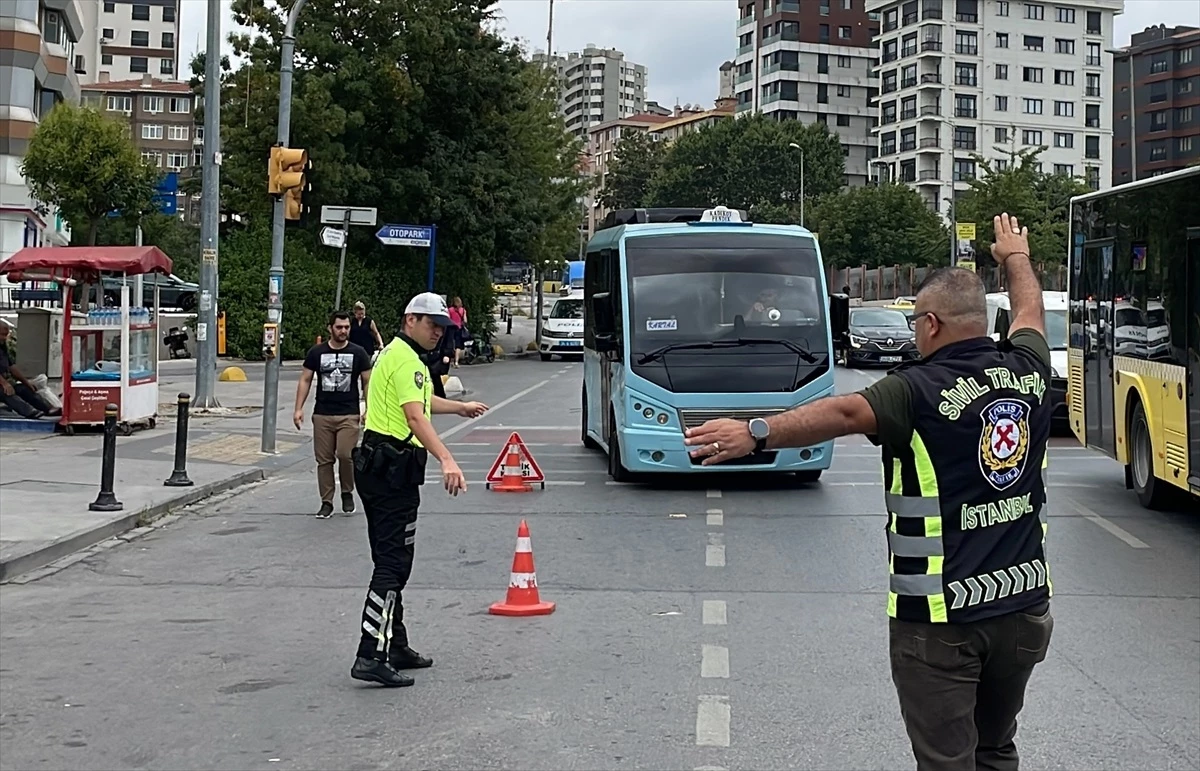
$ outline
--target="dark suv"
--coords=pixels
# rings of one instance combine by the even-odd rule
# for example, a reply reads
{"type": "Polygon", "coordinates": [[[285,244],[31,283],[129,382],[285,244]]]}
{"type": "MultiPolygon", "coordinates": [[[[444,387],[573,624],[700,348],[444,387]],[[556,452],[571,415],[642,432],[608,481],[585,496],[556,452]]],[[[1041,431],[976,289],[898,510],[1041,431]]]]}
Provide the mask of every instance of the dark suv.
{"type": "Polygon", "coordinates": [[[867,365],[893,365],[921,358],[915,343],[915,335],[905,314],[899,310],[880,307],[859,307],[850,309],[848,333],[841,346],[845,354],[846,366],[867,365]]]}

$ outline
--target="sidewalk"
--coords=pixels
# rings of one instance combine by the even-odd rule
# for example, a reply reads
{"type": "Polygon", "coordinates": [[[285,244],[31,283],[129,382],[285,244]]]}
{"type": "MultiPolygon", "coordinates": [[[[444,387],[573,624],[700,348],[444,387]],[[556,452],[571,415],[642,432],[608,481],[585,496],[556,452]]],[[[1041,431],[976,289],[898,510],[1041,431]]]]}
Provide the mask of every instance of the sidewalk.
{"type": "Polygon", "coordinates": [[[46,565],[66,555],[152,521],[174,510],[213,495],[256,481],[295,464],[312,461],[310,431],[297,431],[290,422],[299,364],[281,369],[275,455],[261,454],[262,365],[244,364],[249,382],[217,382],[216,396],[222,408],[211,413],[193,412],[189,424],[187,472],[194,485],[183,488],[162,486],[173,470],[176,394],[194,391],[195,375],[182,368],[169,367],[160,380],[160,415],[157,428],[117,437],[114,492],[124,509],[113,513],[90,512],[88,506],[98,495],[101,470],[102,437],[96,433],[71,436],[16,433],[0,433],[0,582],[46,565]]]}

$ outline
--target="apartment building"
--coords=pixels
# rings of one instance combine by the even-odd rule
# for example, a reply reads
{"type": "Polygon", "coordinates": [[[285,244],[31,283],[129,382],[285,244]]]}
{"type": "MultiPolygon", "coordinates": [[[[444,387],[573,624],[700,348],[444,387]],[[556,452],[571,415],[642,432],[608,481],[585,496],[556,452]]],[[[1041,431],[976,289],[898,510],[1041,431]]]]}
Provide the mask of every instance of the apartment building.
{"type": "Polygon", "coordinates": [[[1112,118],[1114,144],[1112,182],[1116,185],[1184,168],[1200,161],[1200,28],[1158,25],[1133,35],[1129,46],[1114,52],[1112,118]]]}
{"type": "Polygon", "coordinates": [[[654,127],[673,121],[675,116],[655,113],[639,113],[628,117],[611,120],[594,125],[589,129],[586,154],[588,158],[588,169],[590,176],[589,189],[584,201],[586,235],[590,239],[596,227],[610,211],[599,204],[598,197],[604,187],[608,170],[616,147],[621,138],[636,133],[650,133],[654,127]]]}
{"type": "Polygon", "coordinates": [[[1043,170],[1083,178],[1095,189],[1108,186],[1112,162],[1111,83],[1112,55],[1107,48],[1115,15],[1123,11],[1123,0],[1087,0],[1083,2],[1028,2],[1004,0],[867,0],[868,11],[881,13],[878,122],[880,176],[914,185],[932,208],[948,215],[956,191],[963,191],[979,172],[973,153],[1002,168],[1011,150],[1042,146],[1047,148],[1040,158],[1043,170]]]}
{"type": "MultiPolygon", "coordinates": [[[[0,262],[26,246],[62,246],[70,242],[70,228],[55,211],[43,216],[37,212],[21,170],[21,163],[40,118],[61,101],[76,102],[79,97],[79,82],[74,68],[76,43],[84,32],[80,6],[87,0],[32,0],[18,3],[0,2],[0,262]]],[[[0,293],[7,295],[7,280],[0,276],[0,293]]]]}
{"type": "Polygon", "coordinates": [[[872,48],[872,38],[878,31],[878,22],[871,19],[864,4],[869,0],[738,0],[739,16],[736,26],[738,45],[734,71],[734,88],[738,115],[761,112],[777,119],[824,123],[840,137],[845,158],[846,184],[865,184],[876,149],[875,137],[871,132],[875,115],[870,103],[877,91],[872,69],[878,52],[872,48]]]}
{"type": "Polygon", "coordinates": [[[83,83],[138,80],[144,73],[160,79],[178,80],[187,76],[187,63],[179,63],[180,37],[180,0],[78,0],[83,15],[84,35],[76,48],[76,67],[83,83]]]}
{"type": "MultiPolygon", "coordinates": [[[[181,183],[199,171],[202,148],[202,127],[196,124],[194,114],[194,96],[188,83],[158,79],[146,74],[137,79],[94,83],[81,88],[83,102],[116,117],[122,116],[129,121],[131,134],[143,157],[162,169],[163,173],[176,172],[181,183]]],[[[177,197],[178,212],[189,217],[190,197],[181,192],[177,197]]]]}
{"type": "MultiPolygon", "coordinates": [[[[627,61],[623,53],[614,49],[603,49],[589,43],[583,51],[550,58],[560,80],[559,110],[570,133],[586,141],[590,127],[597,124],[630,117],[645,111],[648,74],[645,66],[627,61]]],[[[538,52],[532,58],[534,62],[546,63],[548,55],[538,52]]]]}

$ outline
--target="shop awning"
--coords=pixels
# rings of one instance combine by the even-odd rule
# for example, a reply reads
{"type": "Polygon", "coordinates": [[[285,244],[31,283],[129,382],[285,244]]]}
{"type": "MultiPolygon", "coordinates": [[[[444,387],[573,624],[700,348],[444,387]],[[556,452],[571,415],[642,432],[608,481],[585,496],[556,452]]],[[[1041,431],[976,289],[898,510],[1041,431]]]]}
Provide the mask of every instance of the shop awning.
{"type": "Polygon", "coordinates": [[[172,260],[156,246],[82,246],[77,247],[28,247],[22,249],[0,264],[0,273],[7,274],[10,281],[20,282],[22,273],[48,274],[60,278],[73,278],[81,281],[94,280],[100,272],[124,273],[130,275],[154,273],[171,274],[172,260]]]}

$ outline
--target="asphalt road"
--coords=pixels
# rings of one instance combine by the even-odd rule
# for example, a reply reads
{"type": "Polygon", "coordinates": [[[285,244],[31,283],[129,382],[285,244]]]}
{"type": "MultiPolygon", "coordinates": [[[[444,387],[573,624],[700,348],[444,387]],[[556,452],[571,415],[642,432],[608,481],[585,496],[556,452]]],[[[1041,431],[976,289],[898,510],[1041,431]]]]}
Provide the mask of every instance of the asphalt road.
{"type": "MultiPolygon", "coordinates": [[[[426,486],[414,576],[406,596],[414,647],[437,659],[412,688],[387,691],[349,679],[369,565],[362,515],[316,520],[314,474],[299,471],[194,511],[175,523],[32,584],[0,587],[0,767],[15,769],[699,769],[907,769],[913,767],[887,668],[884,522],[877,451],[856,437],[839,443],[833,468],[816,487],[758,481],[652,486],[610,484],[603,457],[578,442],[580,364],[520,360],[471,369],[473,394],[496,408],[477,423],[438,418],[473,485],[460,499],[426,486]],[[528,519],[543,598],[559,603],[554,615],[527,619],[489,617],[486,606],[504,597],[518,522],[528,519]],[[552,483],[542,492],[503,496],[479,484],[509,430],[526,438],[552,483]]],[[[1028,769],[1179,769],[1200,767],[1200,517],[1153,513],[1138,508],[1116,465],[1065,440],[1054,440],[1050,541],[1056,623],[1050,656],[1034,676],[1018,739],[1028,769]]],[[[860,388],[878,375],[840,371],[839,391],[860,388]]]]}

